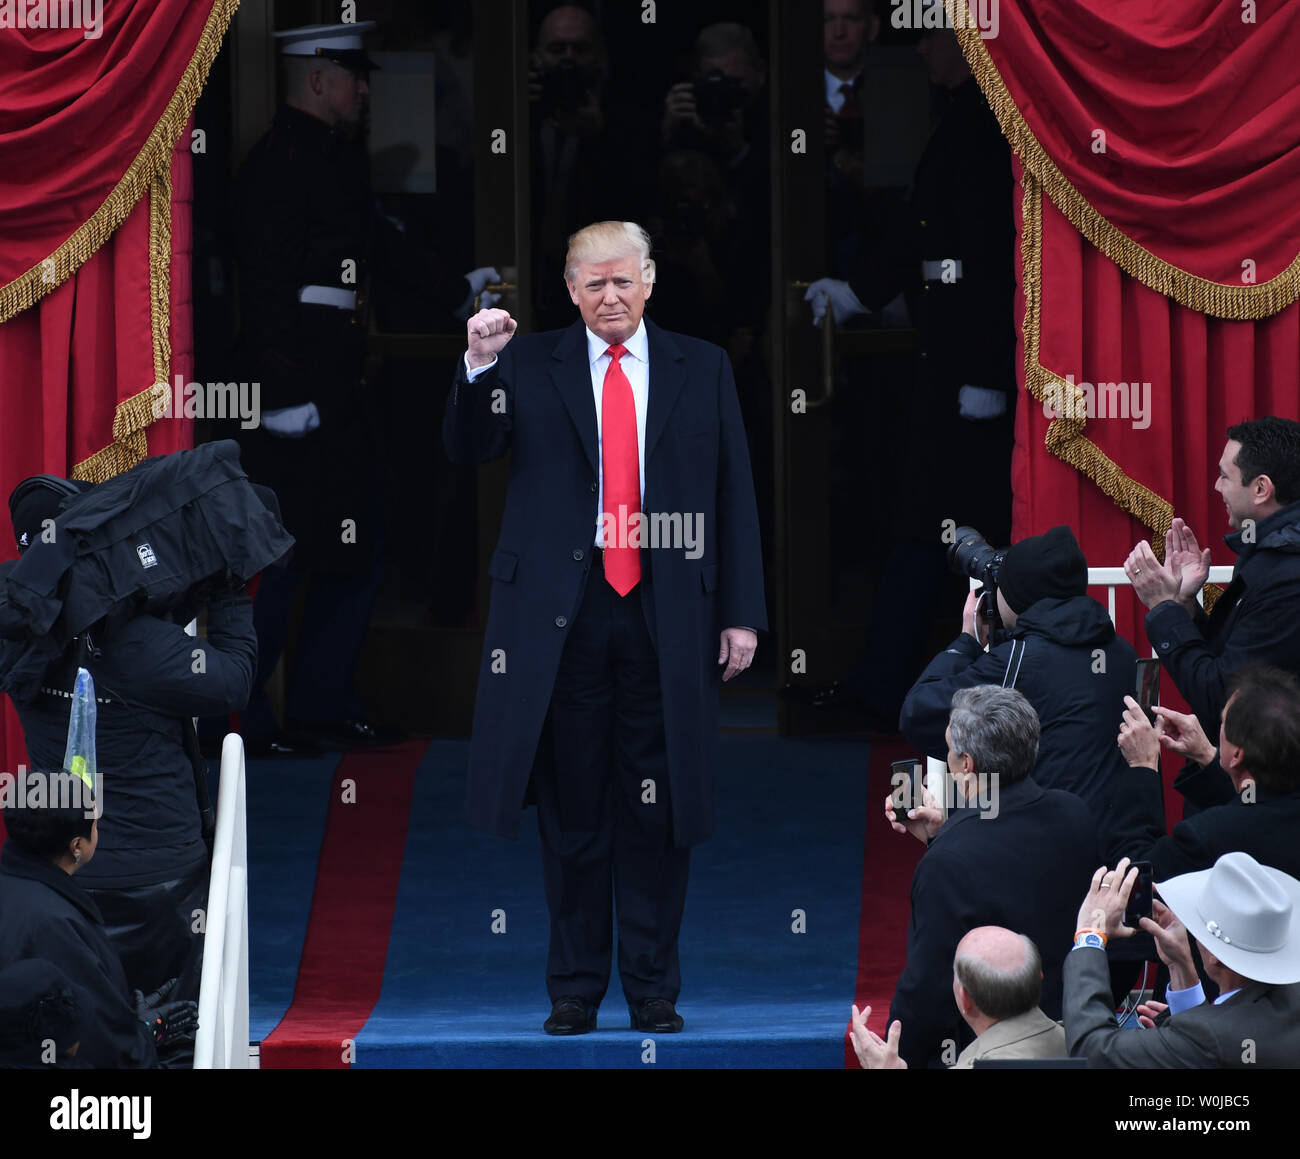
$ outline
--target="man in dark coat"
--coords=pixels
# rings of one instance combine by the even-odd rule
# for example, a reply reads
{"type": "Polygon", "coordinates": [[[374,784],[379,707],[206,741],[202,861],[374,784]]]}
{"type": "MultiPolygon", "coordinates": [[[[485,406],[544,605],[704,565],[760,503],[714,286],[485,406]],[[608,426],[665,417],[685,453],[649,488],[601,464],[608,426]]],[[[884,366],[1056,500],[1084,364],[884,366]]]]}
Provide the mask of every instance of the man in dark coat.
{"type": "Polygon", "coordinates": [[[0,969],[33,957],[50,961],[92,1000],[76,1056],[79,1064],[99,1068],[157,1067],[158,1063],[153,1036],[137,1015],[117,953],[108,938],[97,905],[71,876],[94,858],[99,823],[79,809],[4,808],[9,837],[0,851],[0,969]],[[52,853],[47,838],[58,825],[65,831],[55,837],[59,850],[52,853]],[[75,832],[65,843],[61,838],[75,832]]]}
{"type": "Polygon", "coordinates": [[[1245,668],[1230,679],[1230,697],[1223,711],[1217,750],[1201,730],[1196,717],[1159,707],[1160,735],[1137,707],[1127,710],[1118,741],[1131,767],[1116,784],[1112,808],[1107,864],[1114,864],[1122,856],[1151,862],[1157,880],[1212,867],[1222,854],[1236,850],[1246,852],[1262,863],[1300,879],[1300,711],[1300,681],[1281,670],[1256,665],[1245,668]],[[1199,811],[1164,833],[1161,780],[1157,769],[1162,735],[1169,746],[1200,768],[1216,766],[1230,779],[1236,794],[1230,802],[1199,811]]]}
{"type": "Polygon", "coordinates": [[[886,816],[897,832],[910,832],[928,846],[913,875],[906,964],[896,986],[888,1022],[901,1021],[905,1031],[900,1052],[909,1067],[951,1065],[974,1036],[959,1015],[953,996],[952,965],[957,944],[970,929],[995,924],[1018,930],[1043,949],[1042,1011],[1052,1020],[1061,1017],[1062,963],[1071,938],[1074,909],[1098,860],[1093,819],[1087,806],[1073,794],[1040,787],[1032,777],[1039,736],[1037,715],[1020,691],[985,685],[956,692],[948,728],[948,770],[955,792],[955,805],[945,820],[927,794],[926,803],[901,816],[887,797],[886,816]]]}
{"type": "MultiPolygon", "coordinates": [[[[1166,539],[1165,560],[1159,563],[1147,541],[1137,544],[1124,567],[1138,597],[1149,610],[1145,623],[1148,639],[1208,736],[1214,733],[1227,698],[1228,676],[1252,663],[1272,665],[1300,675],[1300,504],[1300,423],[1274,416],[1230,426],[1215,485],[1223,499],[1232,531],[1224,540],[1237,556],[1232,581],[1207,616],[1195,600],[1208,575],[1211,556],[1181,519],[1175,519],[1166,539]]],[[[1233,789],[1222,769],[1187,766],[1178,776],[1174,786],[1186,797],[1186,812],[1232,800],[1233,789]]]]}
{"type": "Polygon", "coordinates": [[[630,222],[602,222],[573,235],[565,278],[582,318],[568,329],[511,340],[516,324],[503,310],[483,310],[468,323],[469,348],[448,401],[443,432],[448,454],[455,462],[485,462],[511,451],[509,491],[498,546],[491,560],[492,596],[475,711],[468,797],[468,820],[477,827],[514,837],[530,782],[537,798],[551,930],[548,987],[553,1006],[548,1033],[582,1033],[595,1027],[595,1011],[609,983],[611,876],[618,895],[619,969],[635,1028],[671,1032],[683,1024],[673,1007],[680,987],[677,941],[685,894],[689,849],[712,832],[719,680],[747,668],[766,620],[756,510],[745,439],[729,360],[718,347],[659,329],[641,318],[655,273],[645,232],[630,222]]]}
{"type": "Polygon", "coordinates": [[[1007,638],[984,652],[976,635],[974,592],[966,602],[963,633],[931,662],[905,699],[900,726],[905,737],[929,756],[943,760],[948,752],[944,734],[953,695],[960,688],[994,684],[1021,689],[1038,714],[1041,732],[1034,778],[1041,786],[1074,792],[1088,803],[1099,823],[1108,808],[1113,784],[1126,767],[1113,742],[1124,708],[1123,697],[1135,688],[1136,654],[1130,645],[1116,634],[1106,610],[1087,594],[1087,562],[1070,528],[1058,525],[1044,535],[1023,539],[1009,549],[998,575],[997,599],[1007,638]]]}

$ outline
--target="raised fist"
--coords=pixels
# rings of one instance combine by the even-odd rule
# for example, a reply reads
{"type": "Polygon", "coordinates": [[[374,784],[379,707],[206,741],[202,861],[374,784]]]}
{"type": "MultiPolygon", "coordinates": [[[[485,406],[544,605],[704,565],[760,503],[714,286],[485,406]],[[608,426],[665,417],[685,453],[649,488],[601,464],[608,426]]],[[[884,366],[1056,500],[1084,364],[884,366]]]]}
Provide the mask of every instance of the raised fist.
{"type": "Polygon", "coordinates": [[[496,358],[515,332],[518,325],[506,310],[493,308],[482,309],[467,321],[468,359],[471,368],[486,365],[496,358]]]}

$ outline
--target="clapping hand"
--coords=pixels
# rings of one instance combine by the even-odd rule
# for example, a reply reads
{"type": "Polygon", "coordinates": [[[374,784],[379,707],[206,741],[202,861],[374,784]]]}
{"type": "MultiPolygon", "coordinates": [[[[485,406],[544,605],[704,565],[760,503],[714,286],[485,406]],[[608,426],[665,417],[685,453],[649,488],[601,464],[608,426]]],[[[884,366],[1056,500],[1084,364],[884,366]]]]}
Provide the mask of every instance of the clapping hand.
{"type": "Polygon", "coordinates": [[[1157,560],[1148,541],[1144,540],[1135,546],[1124,564],[1124,571],[1138,597],[1146,608],[1151,609],[1165,601],[1178,599],[1182,579],[1171,570],[1168,557],[1163,565],[1157,560]]]}
{"type": "Polygon", "coordinates": [[[888,1027],[888,1040],[883,1040],[866,1026],[866,1022],[871,1013],[871,1007],[867,1006],[861,1011],[853,1004],[851,1016],[851,1037],[855,1053],[862,1069],[907,1069],[907,1063],[899,1057],[898,1050],[901,1033],[901,1022],[896,1020],[888,1027]]]}
{"type": "Polygon", "coordinates": [[[1190,609],[1197,594],[1208,578],[1210,566],[1210,549],[1200,549],[1195,535],[1181,518],[1175,518],[1166,536],[1166,566],[1178,582],[1178,594],[1174,597],[1190,609]]]}

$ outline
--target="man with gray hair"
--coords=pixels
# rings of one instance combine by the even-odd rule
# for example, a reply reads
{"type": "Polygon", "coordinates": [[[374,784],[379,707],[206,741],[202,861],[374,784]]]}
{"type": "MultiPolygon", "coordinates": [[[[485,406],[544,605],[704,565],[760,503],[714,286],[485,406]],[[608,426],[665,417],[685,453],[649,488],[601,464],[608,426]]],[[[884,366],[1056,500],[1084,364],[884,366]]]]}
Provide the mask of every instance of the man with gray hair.
{"type": "MultiPolygon", "coordinates": [[[[1002,927],[986,926],[971,930],[959,942],[953,964],[953,996],[962,1018],[977,1038],[963,1050],[951,1069],[971,1069],[977,1059],[1028,1059],[1067,1058],[1068,1054],[1063,1026],[1045,1016],[1039,1006],[1042,987],[1042,960],[1032,939],[1002,927]]],[[[854,1050],[863,1069],[906,1069],[907,1064],[898,1056],[902,1027],[897,1021],[889,1026],[887,1040],[880,1038],[866,1026],[872,1008],[859,1012],[855,1004],[852,1010],[854,1050]]]]}
{"type": "Polygon", "coordinates": [[[546,894],[551,922],[547,983],[552,1005],[547,1034],[591,1032],[609,980],[615,894],[619,935],[618,967],[634,1030],[671,1034],[684,1025],[674,1006],[681,985],[677,941],[684,906],[690,848],[712,831],[719,685],[749,666],[766,619],[757,513],[745,436],[730,361],[718,346],[660,329],[642,316],[655,279],[646,232],[633,222],[606,220],[571,236],[563,276],[580,318],[565,330],[515,337],[516,322],[504,309],[484,309],[468,321],[468,348],[447,403],[443,439],[453,462],[487,462],[511,451],[509,486],[498,545],[488,569],[493,582],[473,726],[467,801],[470,824],[513,838],[525,799],[537,801],[546,894]]]}
{"type": "Polygon", "coordinates": [[[938,801],[925,791],[919,804],[892,794],[885,801],[886,818],[898,833],[909,832],[928,847],[913,876],[906,962],[890,1010],[890,1022],[901,1021],[908,1031],[901,1055],[910,1066],[952,1065],[972,1036],[950,994],[952,963],[961,938],[977,926],[995,925],[1019,930],[1045,951],[1041,1007],[1049,1019],[1060,1018],[1064,951],[1057,939],[1067,937],[1078,894],[1088,881],[1097,856],[1094,821],[1087,806],[1072,793],[1041,788],[1031,776],[1037,757],[1039,722],[1033,707],[1019,691],[985,684],[955,693],[946,734],[948,749],[945,799],[952,803],[946,819],[938,801]]]}

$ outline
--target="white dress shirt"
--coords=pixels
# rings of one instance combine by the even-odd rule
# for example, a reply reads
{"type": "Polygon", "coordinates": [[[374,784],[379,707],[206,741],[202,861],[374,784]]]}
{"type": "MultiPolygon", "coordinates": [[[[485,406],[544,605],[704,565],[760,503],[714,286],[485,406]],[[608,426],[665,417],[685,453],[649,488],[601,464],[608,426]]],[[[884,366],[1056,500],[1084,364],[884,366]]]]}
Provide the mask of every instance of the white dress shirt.
{"type": "MultiPolygon", "coordinates": [[[[620,364],[631,387],[636,414],[638,459],[641,503],[644,504],[645,480],[645,442],[649,379],[648,364],[648,340],[643,319],[634,334],[624,343],[627,353],[622,356],[620,364]]],[[[600,516],[603,509],[603,426],[602,405],[604,378],[611,359],[607,352],[611,344],[596,335],[587,328],[586,333],[597,433],[597,461],[600,466],[597,514],[594,542],[595,547],[604,547],[600,516]]],[[[495,364],[496,360],[478,368],[469,368],[467,352],[466,368],[469,381],[473,382],[495,364]]]]}
{"type": "Polygon", "coordinates": [[[824,70],[825,94],[826,103],[834,113],[839,114],[846,102],[846,95],[841,91],[843,84],[856,82],[863,75],[860,71],[850,78],[844,79],[835,76],[828,70],[824,70]]]}

